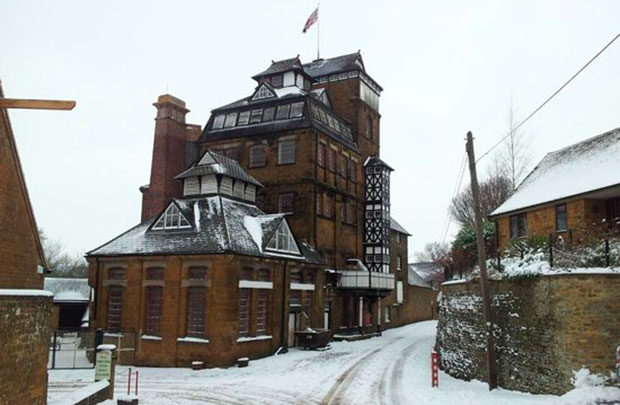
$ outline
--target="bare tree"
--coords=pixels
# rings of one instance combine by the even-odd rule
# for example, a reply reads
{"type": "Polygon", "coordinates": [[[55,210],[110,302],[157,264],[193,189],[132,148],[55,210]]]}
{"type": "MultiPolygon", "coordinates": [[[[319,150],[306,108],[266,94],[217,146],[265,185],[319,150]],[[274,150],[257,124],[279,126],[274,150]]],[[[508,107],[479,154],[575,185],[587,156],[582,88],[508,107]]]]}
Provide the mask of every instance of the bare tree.
{"type": "Polygon", "coordinates": [[[51,239],[44,233],[43,229],[39,229],[40,238],[42,242],[43,248],[47,263],[51,271],[48,277],[62,277],[73,278],[86,277],[88,265],[85,259],[80,255],[71,255],[66,252],[61,241],[51,239]]]}
{"type": "Polygon", "coordinates": [[[508,136],[503,149],[499,149],[495,157],[495,172],[502,171],[510,180],[513,191],[528,172],[532,161],[531,138],[517,127],[519,121],[516,111],[511,97],[510,104],[510,109],[508,115],[508,136]]]}
{"type": "MultiPolygon", "coordinates": [[[[480,196],[482,212],[483,216],[486,217],[509,197],[513,193],[512,183],[509,177],[501,171],[491,175],[484,181],[480,183],[480,196]]],[[[461,225],[474,225],[474,202],[470,187],[467,187],[454,198],[450,206],[450,213],[453,219],[461,225]]]]}
{"type": "Polygon", "coordinates": [[[430,262],[441,265],[445,265],[451,263],[451,257],[450,248],[449,244],[445,243],[435,242],[429,242],[424,246],[423,250],[415,253],[415,257],[417,261],[422,262],[430,262]]]}

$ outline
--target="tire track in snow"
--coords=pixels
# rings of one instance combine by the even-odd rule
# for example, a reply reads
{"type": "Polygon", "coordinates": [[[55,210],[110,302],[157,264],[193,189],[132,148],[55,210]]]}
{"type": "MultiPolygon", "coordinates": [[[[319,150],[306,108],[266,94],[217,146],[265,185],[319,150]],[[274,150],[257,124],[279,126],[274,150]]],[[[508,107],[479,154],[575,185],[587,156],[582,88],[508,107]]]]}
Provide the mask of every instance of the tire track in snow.
{"type": "MultiPolygon", "coordinates": [[[[346,392],[365,363],[372,357],[385,348],[385,344],[384,346],[380,346],[361,358],[343,373],[338,378],[321,401],[321,405],[341,404],[343,400],[343,396],[346,392]]],[[[387,345],[390,345],[399,340],[403,337],[397,337],[389,342],[387,345]]]]}

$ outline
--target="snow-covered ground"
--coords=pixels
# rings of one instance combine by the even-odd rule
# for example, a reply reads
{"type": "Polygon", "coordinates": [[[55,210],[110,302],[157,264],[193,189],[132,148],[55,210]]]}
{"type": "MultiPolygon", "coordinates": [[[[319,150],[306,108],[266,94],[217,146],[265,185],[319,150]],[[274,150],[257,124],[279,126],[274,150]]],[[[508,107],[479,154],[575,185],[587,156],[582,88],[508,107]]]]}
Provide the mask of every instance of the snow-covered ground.
{"type": "MultiPolygon", "coordinates": [[[[583,387],[564,396],[536,395],[500,389],[489,392],[486,385],[478,381],[466,382],[451,377],[440,371],[438,388],[431,388],[430,353],[435,340],[436,321],[427,321],[386,331],[381,337],[355,342],[333,342],[330,350],[319,352],[293,349],[287,354],[251,361],[248,368],[209,369],[198,371],[182,368],[138,368],[140,377],[139,392],[141,404],[150,405],[177,404],[181,405],[210,404],[391,404],[474,404],[478,405],[491,404],[580,404],[595,403],[595,397],[610,401],[620,398],[620,389],[583,387]]],[[[68,381],[92,381],[93,370],[52,370],[50,374],[50,403],[62,393],[55,391],[54,386],[66,388],[68,381]]],[[[126,394],[128,367],[118,367],[115,391],[117,397],[126,394]]],[[[106,401],[104,405],[113,405],[115,401],[106,401]]]]}

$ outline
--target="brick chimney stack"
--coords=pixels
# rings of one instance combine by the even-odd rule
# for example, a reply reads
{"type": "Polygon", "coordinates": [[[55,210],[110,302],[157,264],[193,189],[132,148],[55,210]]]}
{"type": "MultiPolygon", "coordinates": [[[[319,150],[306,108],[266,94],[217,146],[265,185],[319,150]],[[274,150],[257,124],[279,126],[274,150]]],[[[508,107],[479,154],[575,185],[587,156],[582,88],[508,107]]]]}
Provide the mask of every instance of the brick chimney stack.
{"type": "Polygon", "coordinates": [[[190,111],[185,107],[185,102],[168,94],[158,96],[158,101],[153,104],[157,109],[155,125],[150,184],[139,188],[143,195],[142,202],[142,221],[158,214],[166,207],[172,198],[182,196],[182,183],[173,178],[186,168],[195,158],[195,150],[194,143],[200,132],[200,125],[186,124],[185,115],[190,111]]]}

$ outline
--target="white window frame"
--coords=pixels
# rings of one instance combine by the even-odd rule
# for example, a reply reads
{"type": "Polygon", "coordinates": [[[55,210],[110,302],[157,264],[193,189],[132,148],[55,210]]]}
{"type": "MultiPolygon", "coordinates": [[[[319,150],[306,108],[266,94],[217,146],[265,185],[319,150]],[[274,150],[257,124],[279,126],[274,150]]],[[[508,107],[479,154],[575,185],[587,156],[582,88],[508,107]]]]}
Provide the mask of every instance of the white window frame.
{"type": "Polygon", "coordinates": [[[189,222],[183,215],[176,205],[173,203],[168,206],[168,207],[164,213],[160,217],[156,222],[152,229],[154,230],[177,229],[184,229],[193,228],[189,222]],[[175,215],[176,217],[176,225],[172,223],[170,225],[169,222],[175,222],[175,215]]]}
{"type": "Polygon", "coordinates": [[[287,221],[283,221],[274,234],[266,247],[266,249],[274,252],[278,252],[291,254],[300,255],[300,252],[297,245],[292,233],[286,222],[287,221]],[[288,244],[288,248],[284,246],[280,246],[280,238],[282,236],[286,239],[288,244]]]}

